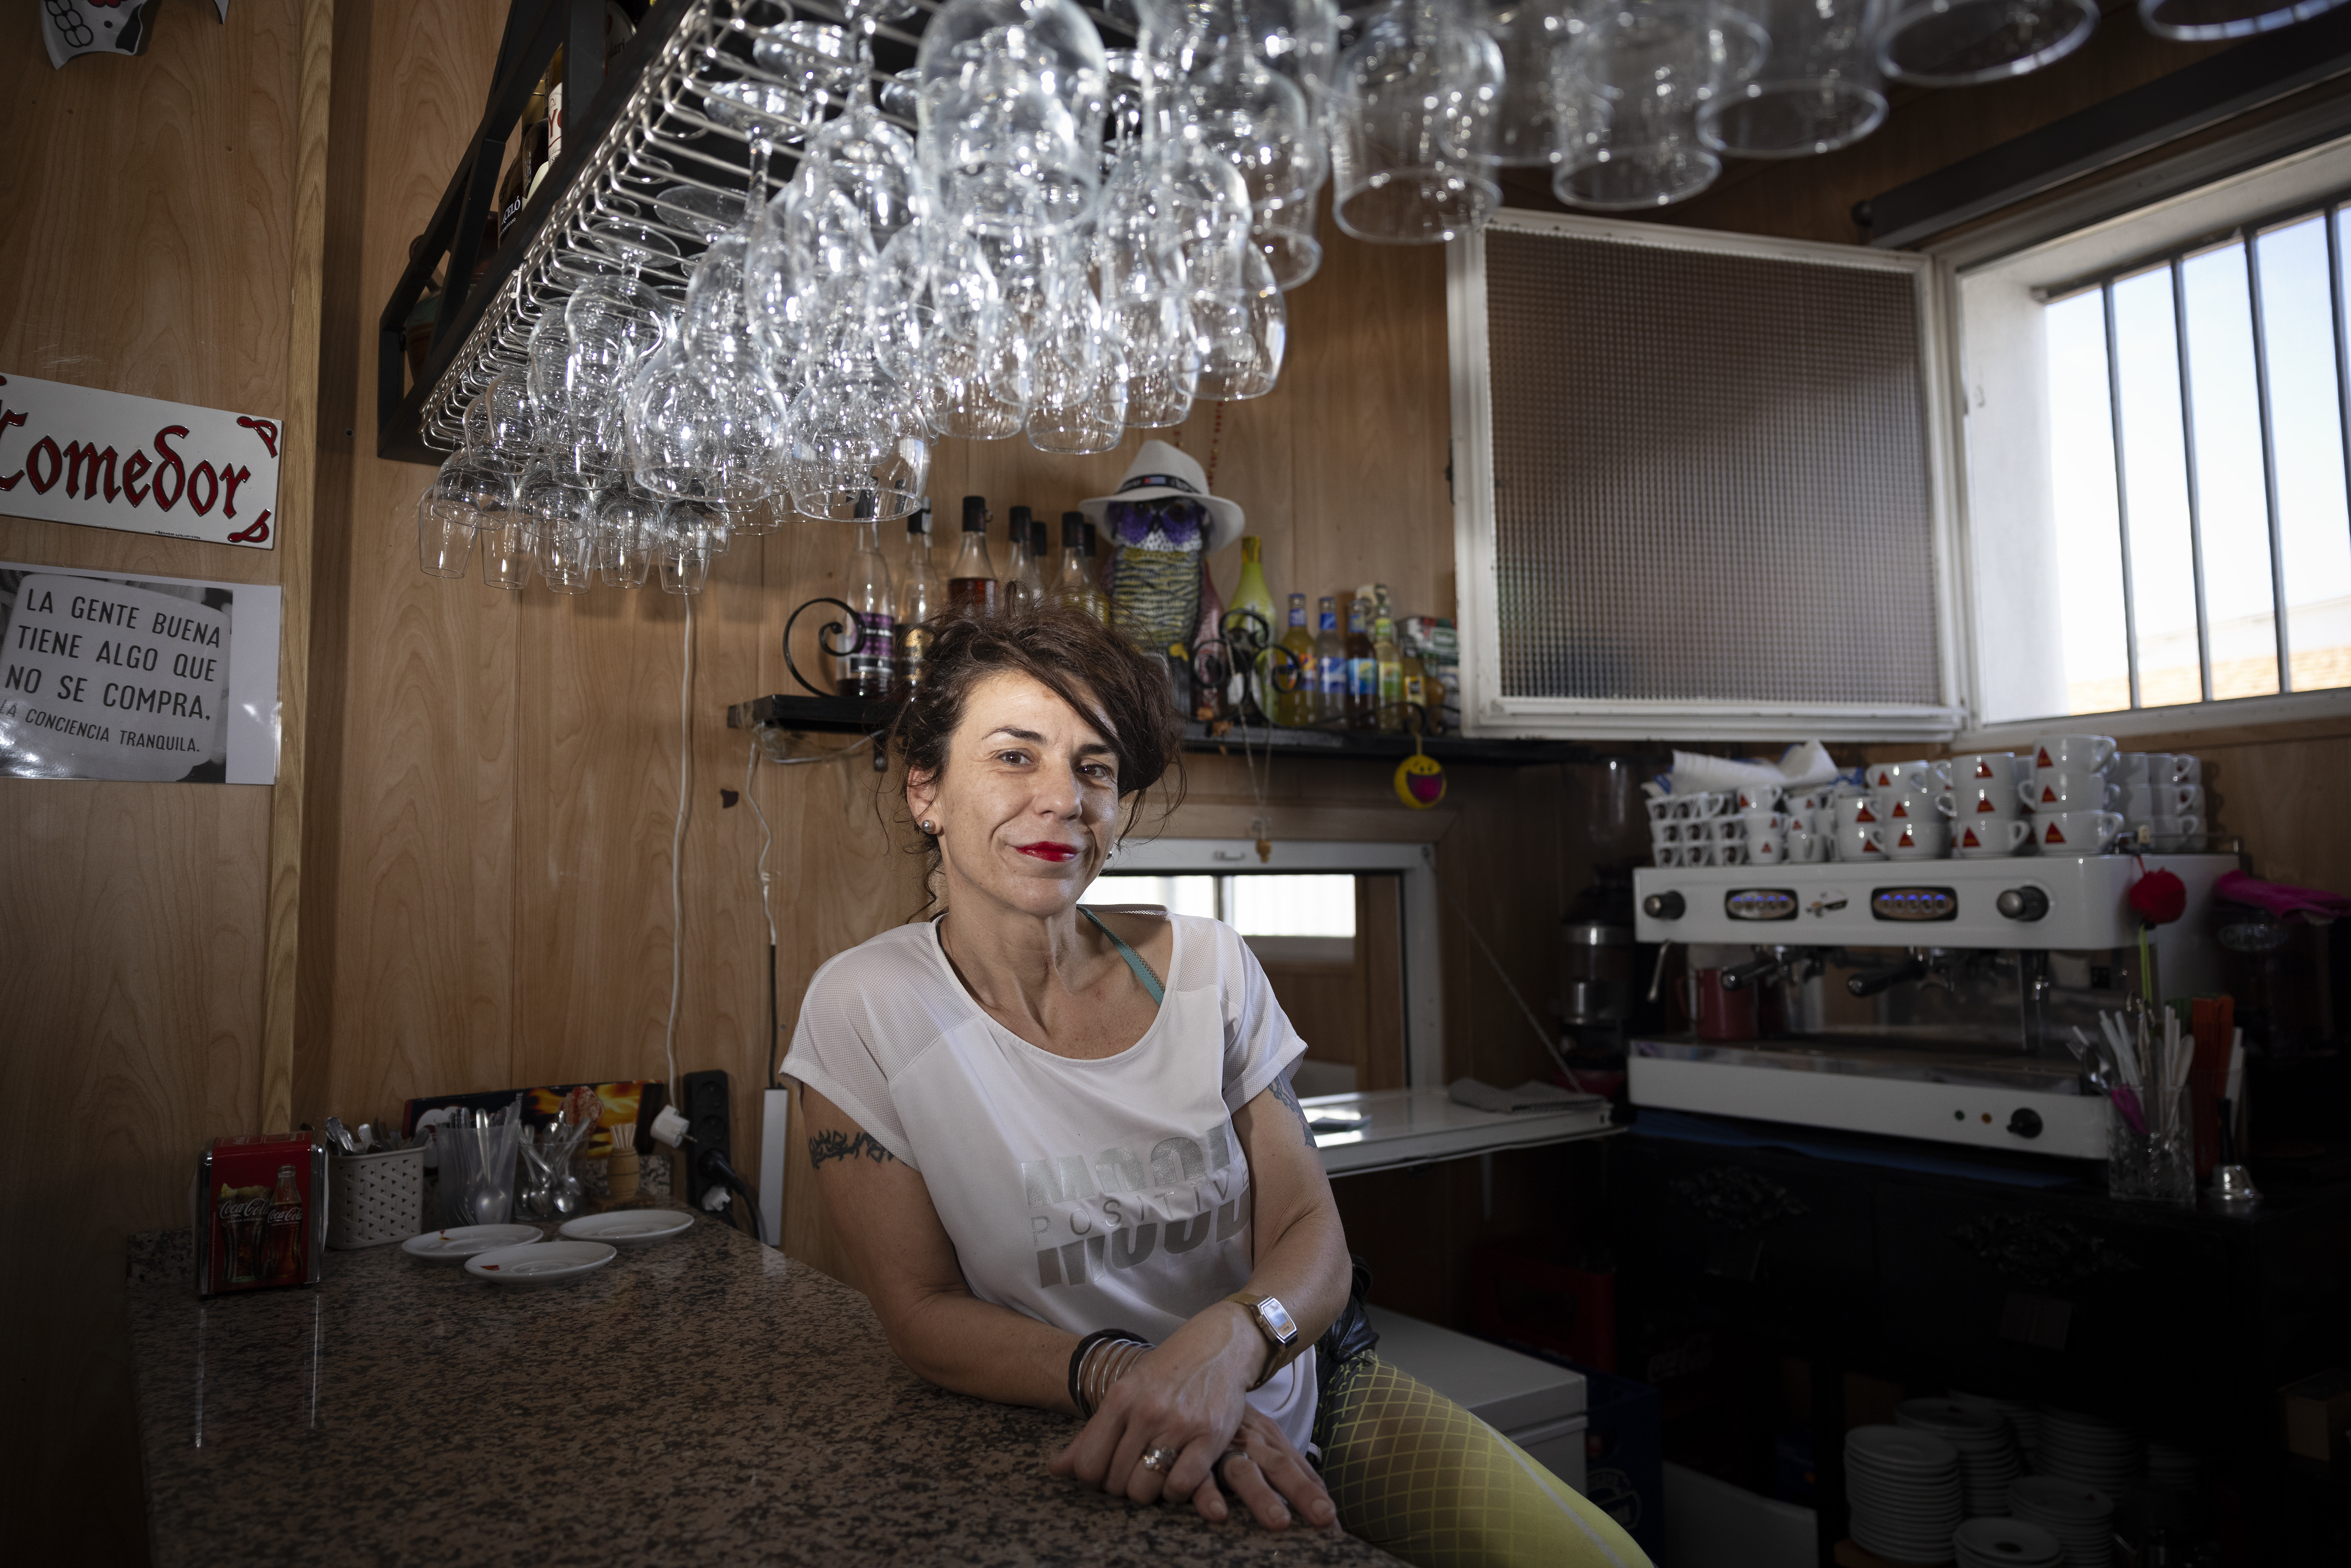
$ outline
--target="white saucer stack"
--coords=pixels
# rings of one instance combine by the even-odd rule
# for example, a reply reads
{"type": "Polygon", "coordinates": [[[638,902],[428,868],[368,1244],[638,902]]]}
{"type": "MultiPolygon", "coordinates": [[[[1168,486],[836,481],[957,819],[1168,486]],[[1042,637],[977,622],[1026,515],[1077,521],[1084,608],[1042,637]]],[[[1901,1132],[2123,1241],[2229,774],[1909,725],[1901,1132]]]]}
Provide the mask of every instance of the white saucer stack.
{"type": "Polygon", "coordinates": [[[2193,1495],[2199,1490],[2201,1480],[2201,1459],[2195,1451],[2151,1438],[2146,1448],[2148,1479],[2156,1485],[2170,1491],[2193,1495]]]}
{"type": "Polygon", "coordinates": [[[2039,1443],[2039,1412],[2036,1406],[2022,1402],[1992,1398],[1955,1389],[1949,1391],[1948,1397],[1954,1403],[1995,1413],[2006,1420],[2024,1469],[2035,1469],[2034,1454],[2039,1443]]]}
{"type": "Polygon", "coordinates": [[[1970,1519],[2005,1515],[2008,1508],[2008,1487],[2022,1471],[2008,1419],[1995,1410],[1943,1397],[1907,1400],[1896,1406],[1896,1421],[1901,1427],[1933,1433],[1956,1448],[1962,1461],[1964,1516],[1970,1519]]]}
{"type": "Polygon", "coordinates": [[[2058,1540],[2046,1531],[2028,1521],[2003,1518],[1980,1518],[1968,1521],[1955,1531],[1952,1546],[1959,1568],[2062,1568],[2066,1561],[2058,1540]]]}
{"type": "Polygon", "coordinates": [[[2114,1549],[2112,1520],[2114,1505],[2108,1493],[2051,1475],[2020,1478],[2010,1488],[2011,1512],[2017,1520],[2038,1525],[2060,1541],[2066,1568],[2112,1568],[2114,1549]]]}
{"type": "Polygon", "coordinates": [[[2113,1497],[2119,1496],[2142,1472],[2142,1447],[2137,1433],[2128,1428],[2091,1416],[2052,1407],[2043,1410],[2039,1471],[2085,1484],[2113,1497]]]}
{"type": "Polygon", "coordinates": [[[1951,1444],[1928,1431],[1878,1425],[1855,1427],[1846,1434],[1845,1459],[1852,1539],[1868,1552],[1897,1562],[1925,1563],[1949,1562],[1952,1554],[1952,1536],[1961,1520],[1961,1455],[1951,1444]]]}

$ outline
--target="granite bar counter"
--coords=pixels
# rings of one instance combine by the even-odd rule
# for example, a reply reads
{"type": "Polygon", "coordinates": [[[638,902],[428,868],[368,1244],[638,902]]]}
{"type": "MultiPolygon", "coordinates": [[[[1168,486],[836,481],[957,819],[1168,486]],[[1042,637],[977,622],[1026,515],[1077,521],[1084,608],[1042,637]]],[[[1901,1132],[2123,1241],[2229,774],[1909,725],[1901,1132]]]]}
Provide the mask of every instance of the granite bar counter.
{"type": "Polygon", "coordinates": [[[629,1250],[584,1281],[538,1290],[490,1287],[453,1264],[419,1262],[395,1246],[329,1254],[320,1286],[197,1301],[186,1278],[183,1232],[133,1239],[130,1293],[141,1448],[156,1568],[286,1563],[473,1565],[925,1562],[987,1564],[1395,1563],[1395,1559],[1335,1530],[1270,1532],[1238,1519],[1212,1526],[1185,1507],[1138,1507],[1048,1475],[1044,1461],[1078,1429],[1072,1418],[960,1396],[926,1385],[898,1362],[862,1295],[706,1217],[677,1240],[629,1250]]]}

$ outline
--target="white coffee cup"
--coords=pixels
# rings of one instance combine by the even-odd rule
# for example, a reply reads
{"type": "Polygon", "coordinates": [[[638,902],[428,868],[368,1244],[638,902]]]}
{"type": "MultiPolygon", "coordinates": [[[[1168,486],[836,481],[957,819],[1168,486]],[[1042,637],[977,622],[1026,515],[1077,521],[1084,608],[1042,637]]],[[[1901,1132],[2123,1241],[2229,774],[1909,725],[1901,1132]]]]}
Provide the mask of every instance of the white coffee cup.
{"type": "Polygon", "coordinates": [[[2011,858],[2033,834],[2032,821],[2014,815],[1959,820],[1954,825],[1952,854],[1959,859],[2011,858]]]}
{"type": "Polygon", "coordinates": [[[1881,862],[1885,860],[1884,830],[1874,819],[1866,821],[1840,821],[1834,841],[1836,861],[1848,862],[1881,862]]]}
{"type": "Polygon", "coordinates": [[[2106,810],[2085,810],[2041,812],[2033,824],[2033,839],[2042,854],[2088,855],[2105,853],[2125,822],[2120,814],[2106,810]]]}
{"type": "Polygon", "coordinates": [[[2170,759],[2168,754],[2131,752],[2118,752],[2107,774],[2112,781],[2128,787],[2167,780],[2170,759]],[[2161,776],[2150,772],[2151,765],[2160,763],[2165,770],[2161,776]]]}
{"type": "Polygon", "coordinates": [[[1692,862],[1719,866],[1729,866],[1746,863],[1744,843],[1737,840],[1719,840],[1704,847],[1702,862],[1692,862]]]}
{"type": "Polygon", "coordinates": [[[2137,785],[2125,789],[2118,808],[2135,823],[2158,818],[2185,815],[2200,811],[2203,793],[2199,786],[2167,784],[2158,786],[2137,785]]]}
{"type": "MultiPolygon", "coordinates": [[[[1879,800],[1875,794],[1839,800],[1834,809],[1838,834],[1855,826],[1876,826],[1882,821],[1884,812],[1879,800]]],[[[1840,835],[1839,845],[1841,859],[1844,841],[1840,835]]]]}
{"type": "Polygon", "coordinates": [[[2087,810],[2110,810],[2121,802],[2122,790],[2099,774],[2058,771],[2040,768],[2024,793],[2023,804],[2039,813],[2087,810]]]}
{"type": "Polygon", "coordinates": [[[1911,819],[1890,821],[1882,831],[1886,858],[1896,861],[1914,861],[1943,858],[1949,846],[1948,824],[1940,815],[1932,813],[1911,819]]]}
{"type": "Polygon", "coordinates": [[[1733,810],[1740,815],[1759,811],[1772,811],[1780,809],[1783,794],[1780,786],[1745,785],[1733,791],[1733,810]]]}
{"type": "Polygon", "coordinates": [[[1904,789],[1932,791],[1947,788],[1949,782],[1949,765],[1944,761],[1920,759],[1902,762],[1873,764],[1865,770],[1865,781],[1874,790],[1882,792],[1904,789]]]}
{"type": "MultiPolygon", "coordinates": [[[[1881,813],[1890,830],[1904,823],[1928,819],[1941,820],[1949,815],[1952,808],[1951,794],[1947,790],[1937,793],[1896,793],[1885,798],[1881,813]]],[[[1893,844],[1889,839],[1889,853],[1893,844]]]]}
{"type": "Polygon", "coordinates": [[[2187,785],[2201,785],[2201,765],[2199,757],[2190,754],[2175,754],[2172,758],[2172,765],[2168,781],[2187,785]]]}
{"type": "Polygon", "coordinates": [[[1993,783],[2012,786],[2016,777],[2016,755],[2010,752],[1985,752],[1956,755],[1949,760],[1949,779],[1955,792],[1972,784],[1993,783]]]}
{"type": "Polygon", "coordinates": [[[2050,735],[2036,740],[2033,762],[2038,770],[2074,773],[2105,773],[2111,768],[2118,749],[2113,737],[2090,735],[2050,735]]]}
{"type": "Polygon", "coordinates": [[[1981,780],[1970,779],[1955,782],[1950,796],[1951,814],[1955,826],[1979,821],[2003,821],[2016,818],[2020,810],[2020,794],[2012,783],[2003,779],[1981,780]]]}
{"type": "Polygon", "coordinates": [[[1791,792],[1785,797],[1782,809],[1793,817],[1805,814],[1832,805],[1834,798],[1828,789],[1822,788],[1797,792],[1791,792]]]}
{"type": "Polygon", "coordinates": [[[1809,821],[1792,821],[1786,837],[1788,863],[1818,863],[1828,858],[1833,845],[1833,830],[1826,833],[1814,831],[1809,821]]]}
{"type": "MultiPolygon", "coordinates": [[[[1745,843],[1747,863],[1757,865],[1771,865],[1782,863],[1789,858],[1788,835],[1784,827],[1768,828],[1750,822],[1745,843]]],[[[1775,816],[1770,820],[1776,822],[1780,820],[1775,816]]]]}
{"type": "Polygon", "coordinates": [[[2158,853],[2191,852],[2201,849],[2203,842],[2203,824],[2200,816],[2183,815],[2176,818],[2158,818],[2147,824],[2147,847],[2158,853]]]}

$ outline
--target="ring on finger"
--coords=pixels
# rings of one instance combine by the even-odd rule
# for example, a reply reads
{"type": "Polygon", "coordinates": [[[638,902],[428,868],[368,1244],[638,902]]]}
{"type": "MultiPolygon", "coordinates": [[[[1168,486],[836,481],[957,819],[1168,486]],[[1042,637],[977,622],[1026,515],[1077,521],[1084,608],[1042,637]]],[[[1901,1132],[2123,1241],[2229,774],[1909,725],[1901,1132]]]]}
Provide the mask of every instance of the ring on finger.
{"type": "Polygon", "coordinates": [[[1240,1448],[1234,1448],[1225,1451],[1211,1466],[1211,1474],[1220,1485],[1228,1485],[1225,1475],[1226,1467],[1233,1458],[1249,1458],[1247,1449],[1240,1448]]]}
{"type": "Polygon", "coordinates": [[[1153,1447],[1142,1456],[1140,1462],[1143,1468],[1156,1473],[1164,1472],[1170,1469],[1180,1455],[1180,1449],[1165,1447],[1153,1447]]]}

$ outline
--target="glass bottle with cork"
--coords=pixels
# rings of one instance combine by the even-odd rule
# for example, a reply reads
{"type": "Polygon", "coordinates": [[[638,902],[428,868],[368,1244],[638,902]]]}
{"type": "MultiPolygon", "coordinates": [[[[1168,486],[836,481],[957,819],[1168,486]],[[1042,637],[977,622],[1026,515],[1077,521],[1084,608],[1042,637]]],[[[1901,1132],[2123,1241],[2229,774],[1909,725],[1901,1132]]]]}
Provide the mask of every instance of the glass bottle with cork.
{"type": "Polygon", "coordinates": [[[871,496],[861,496],[853,526],[852,550],[844,572],[843,600],[852,608],[852,623],[845,639],[852,650],[842,658],[839,695],[868,700],[886,699],[893,684],[893,652],[894,627],[889,568],[880,550],[879,529],[871,496]]]}
{"type": "Polygon", "coordinates": [[[1062,606],[1105,620],[1107,611],[1098,589],[1092,584],[1084,547],[1087,527],[1083,513],[1070,510],[1061,514],[1061,547],[1059,576],[1054,591],[1055,602],[1062,606]]]}
{"type": "Polygon", "coordinates": [[[987,537],[989,518],[984,497],[975,495],[964,497],[961,544],[947,577],[948,608],[952,612],[993,615],[1002,608],[1002,589],[989,556],[987,537]]]}
{"type": "Polygon", "coordinates": [[[908,518],[906,564],[895,598],[895,688],[900,695],[911,695],[924,682],[935,620],[945,609],[945,587],[933,561],[930,534],[930,509],[926,505],[908,518]]]}
{"type": "Polygon", "coordinates": [[[1032,509],[1027,506],[1015,506],[1009,509],[1008,527],[1008,562],[1001,578],[1003,609],[1008,612],[1033,607],[1043,603],[1043,581],[1032,548],[1034,534],[1032,509]]]}

